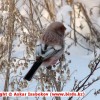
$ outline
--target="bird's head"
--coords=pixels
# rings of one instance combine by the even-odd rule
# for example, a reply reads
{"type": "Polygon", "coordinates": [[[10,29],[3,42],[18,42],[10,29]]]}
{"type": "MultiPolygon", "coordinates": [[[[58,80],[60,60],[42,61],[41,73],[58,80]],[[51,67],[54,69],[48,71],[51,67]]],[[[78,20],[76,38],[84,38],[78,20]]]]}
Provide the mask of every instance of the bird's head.
{"type": "Polygon", "coordinates": [[[50,24],[47,28],[47,30],[51,30],[55,33],[61,36],[65,36],[64,35],[66,28],[61,22],[54,22],[50,24]]]}

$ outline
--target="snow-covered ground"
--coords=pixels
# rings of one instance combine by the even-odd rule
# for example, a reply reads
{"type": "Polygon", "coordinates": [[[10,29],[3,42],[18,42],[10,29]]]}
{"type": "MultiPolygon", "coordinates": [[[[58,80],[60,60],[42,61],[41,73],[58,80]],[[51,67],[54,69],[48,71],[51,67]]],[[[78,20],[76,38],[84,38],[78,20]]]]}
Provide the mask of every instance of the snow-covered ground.
{"type": "MultiPolygon", "coordinates": [[[[78,35],[78,41],[82,46],[78,45],[80,44],[75,45],[75,44],[72,39],[71,39],[68,37],[65,38],[65,48],[71,44],[73,45],[68,49],[68,52],[70,52],[70,55],[66,56],[66,59],[71,59],[71,62],[70,67],[69,67],[71,72],[75,72],[72,76],[70,80],[66,83],[66,85],[63,90],[64,91],[70,91],[72,89],[74,82],[74,78],[77,78],[75,79],[80,80],[84,78],[90,71],[89,67],[88,69],[88,63],[89,65],[90,61],[94,59],[94,53],[92,52],[93,50],[93,46],[90,46],[88,42],[85,41],[82,37],[78,35]],[[86,50],[89,49],[92,51],[90,51],[86,50]],[[84,47],[87,48],[87,49],[82,48],[84,47]]],[[[82,0],[73,0],[76,2],[82,2],[86,8],[90,17],[92,22],[94,23],[94,22],[100,26],[100,14],[98,17],[98,8],[94,8],[93,10],[93,14],[91,17],[89,14],[89,9],[93,8],[92,7],[100,5],[100,0],[86,0],[88,1],[82,0]]],[[[72,31],[71,28],[69,27],[71,20],[69,12],[72,11],[72,8],[69,6],[65,4],[64,6],[59,9],[58,10],[56,18],[57,21],[64,21],[64,25],[65,25],[67,29],[66,33],[72,31]]],[[[25,45],[23,44],[21,44],[20,47],[17,46],[13,49],[17,51],[14,54],[13,52],[13,57],[15,57],[22,58],[25,53],[25,45]]],[[[85,36],[88,36],[89,31],[86,23],[81,19],[77,19],[79,18],[75,19],[79,21],[76,22],[77,27],[78,26],[82,23],[83,24],[85,28],[82,30],[76,29],[85,36]]],[[[35,79],[32,80],[34,81],[29,82],[27,88],[22,89],[22,91],[36,91],[36,88],[37,84],[41,84],[35,81],[35,79]]],[[[94,90],[83,100],[100,100],[99,96],[96,96],[92,93],[96,92],[94,90]]],[[[85,91],[85,93],[88,93],[90,90],[95,88],[96,89],[100,88],[100,81],[96,82],[98,83],[93,84],[90,88],[85,91]]],[[[27,17],[27,14],[25,10],[27,9],[26,5],[24,5],[24,6],[20,8],[20,11],[23,16],[27,17]]],[[[4,86],[4,78],[1,74],[0,76],[0,80],[1,78],[0,84],[3,84],[1,85],[0,86],[0,91],[2,91],[4,86]]],[[[99,76],[100,76],[100,70],[97,70],[95,74],[92,76],[91,80],[96,77],[99,76]]],[[[22,74],[23,77],[27,71],[30,67],[29,68],[25,70],[22,74]]],[[[100,31],[100,27],[97,27],[97,25],[94,25],[98,31],[100,31]]],[[[29,97],[28,100],[35,100],[35,98],[31,97],[29,97]]],[[[100,50],[96,48],[98,55],[100,54],[100,50]]],[[[62,97],[62,100],[66,100],[68,98],[66,97],[62,97]]],[[[3,16],[6,16],[7,13],[6,12],[2,12],[4,13],[3,16]]],[[[50,99],[52,98],[48,97],[47,96],[48,100],[52,100],[50,99]]],[[[74,38],[73,35],[74,33],[72,32],[72,38],[74,38]]],[[[24,98],[20,98],[17,100],[21,100],[24,98]]],[[[16,43],[19,41],[17,40],[14,42],[16,43]]],[[[42,98],[39,98],[39,100],[42,100],[42,98]]],[[[20,70],[20,68],[18,71],[19,74],[20,70]]],[[[75,100],[76,100],[76,98],[72,99],[75,100]]],[[[47,14],[44,15],[47,16],[47,14]]],[[[13,98],[10,99],[13,100],[13,98]]],[[[0,99],[1,100],[1,97],[0,99]]]]}

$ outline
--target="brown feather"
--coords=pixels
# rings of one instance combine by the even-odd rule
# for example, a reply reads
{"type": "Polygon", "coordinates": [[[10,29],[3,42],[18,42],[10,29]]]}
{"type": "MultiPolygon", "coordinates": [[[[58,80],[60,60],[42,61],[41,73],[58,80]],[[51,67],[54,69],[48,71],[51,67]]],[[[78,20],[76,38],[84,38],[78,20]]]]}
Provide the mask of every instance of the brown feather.
{"type": "Polygon", "coordinates": [[[47,44],[52,45],[59,45],[63,44],[64,35],[65,29],[66,29],[62,23],[58,22],[54,22],[52,23],[48,26],[46,30],[42,36],[42,41],[47,44]]]}

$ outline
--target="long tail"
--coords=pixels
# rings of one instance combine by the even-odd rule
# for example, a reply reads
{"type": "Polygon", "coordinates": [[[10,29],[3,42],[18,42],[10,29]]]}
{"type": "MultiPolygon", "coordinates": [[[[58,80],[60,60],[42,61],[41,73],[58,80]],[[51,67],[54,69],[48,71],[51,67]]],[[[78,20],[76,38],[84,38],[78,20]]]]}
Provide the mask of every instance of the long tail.
{"type": "Polygon", "coordinates": [[[36,61],[28,72],[25,76],[24,79],[30,81],[37,70],[42,63],[42,61],[36,61]]]}

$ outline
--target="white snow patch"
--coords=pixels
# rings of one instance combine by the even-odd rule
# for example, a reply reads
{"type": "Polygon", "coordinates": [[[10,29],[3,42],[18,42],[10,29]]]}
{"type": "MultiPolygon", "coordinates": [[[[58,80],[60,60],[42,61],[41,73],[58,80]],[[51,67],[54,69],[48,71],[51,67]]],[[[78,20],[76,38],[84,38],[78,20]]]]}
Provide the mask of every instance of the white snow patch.
{"type": "Polygon", "coordinates": [[[60,22],[63,22],[66,28],[67,28],[67,32],[70,32],[71,30],[71,28],[67,25],[70,25],[70,13],[72,10],[72,9],[69,5],[65,5],[61,7],[58,11],[57,15],[56,16],[56,20],[60,22]]]}

